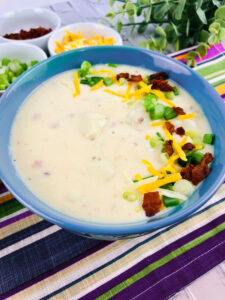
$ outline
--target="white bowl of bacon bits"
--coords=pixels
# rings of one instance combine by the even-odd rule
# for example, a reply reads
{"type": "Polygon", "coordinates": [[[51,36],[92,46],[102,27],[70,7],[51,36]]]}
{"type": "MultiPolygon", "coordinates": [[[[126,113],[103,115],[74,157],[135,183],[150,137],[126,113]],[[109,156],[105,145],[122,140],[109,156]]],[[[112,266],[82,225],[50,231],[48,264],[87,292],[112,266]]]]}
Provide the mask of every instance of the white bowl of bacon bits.
{"type": "Polygon", "coordinates": [[[51,35],[57,30],[58,30],[61,24],[61,21],[57,14],[47,9],[43,8],[25,8],[6,13],[0,16],[0,42],[7,42],[26,43],[33,44],[40,47],[44,50],[47,50],[47,42],[51,35]]]}

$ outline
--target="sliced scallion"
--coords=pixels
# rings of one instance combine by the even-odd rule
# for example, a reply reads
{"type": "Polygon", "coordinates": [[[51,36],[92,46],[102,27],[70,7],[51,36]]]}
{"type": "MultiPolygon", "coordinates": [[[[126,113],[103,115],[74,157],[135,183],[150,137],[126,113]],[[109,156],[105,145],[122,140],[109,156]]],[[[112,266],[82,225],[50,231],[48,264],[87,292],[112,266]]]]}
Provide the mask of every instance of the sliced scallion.
{"type": "Polygon", "coordinates": [[[170,100],[173,100],[174,98],[174,92],[170,91],[169,91],[165,93],[165,97],[170,100]]]}
{"type": "Polygon", "coordinates": [[[214,144],[215,135],[213,134],[204,134],[203,138],[203,142],[206,144],[210,144],[210,145],[214,144]]]}
{"type": "Polygon", "coordinates": [[[163,196],[163,202],[166,207],[171,207],[179,205],[180,203],[179,199],[175,198],[171,198],[166,196],[163,196]]]}
{"type": "Polygon", "coordinates": [[[122,196],[123,196],[124,200],[126,200],[132,202],[138,200],[138,193],[134,191],[130,192],[124,192],[122,196]]]}
{"type": "Polygon", "coordinates": [[[108,63],[108,66],[115,68],[119,67],[118,66],[117,64],[112,63],[108,63]]]}
{"type": "Polygon", "coordinates": [[[165,106],[161,104],[156,104],[150,111],[150,116],[151,120],[155,120],[162,119],[164,115],[165,110],[165,106]]]}
{"type": "Polygon", "coordinates": [[[164,113],[164,117],[167,121],[168,120],[175,118],[177,115],[176,111],[172,108],[168,106],[166,106],[165,109],[164,113]]]}

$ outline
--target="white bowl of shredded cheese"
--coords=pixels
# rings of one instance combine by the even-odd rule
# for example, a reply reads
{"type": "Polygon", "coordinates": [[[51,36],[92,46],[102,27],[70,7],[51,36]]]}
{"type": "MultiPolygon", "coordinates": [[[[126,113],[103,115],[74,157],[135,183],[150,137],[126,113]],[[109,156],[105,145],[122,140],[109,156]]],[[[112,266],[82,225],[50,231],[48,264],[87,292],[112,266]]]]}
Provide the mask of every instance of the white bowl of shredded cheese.
{"type": "Polygon", "coordinates": [[[113,29],[107,26],[101,24],[95,23],[75,23],[63,27],[54,33],[53,33],[48,42],[48,49],[51,56],[55,55],[62,52],[72,50],[79,48],[91,46],[110,45],[122,45],[123,43],[122,39],[119,33],[113,29]]]}

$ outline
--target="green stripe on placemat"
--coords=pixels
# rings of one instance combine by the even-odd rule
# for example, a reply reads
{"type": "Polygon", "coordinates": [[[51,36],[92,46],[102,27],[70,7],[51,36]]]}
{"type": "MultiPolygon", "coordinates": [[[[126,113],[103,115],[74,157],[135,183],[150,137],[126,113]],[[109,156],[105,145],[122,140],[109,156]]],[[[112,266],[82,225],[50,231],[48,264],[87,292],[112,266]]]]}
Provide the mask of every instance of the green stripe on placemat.
{"type": "Polygon", "coordinates": [[[7,216],[25,207],[19,202],[15,199],[13,199],[11,200],[6,202],[0,205],[0,218],[7,216]]]}
{"type": "Polygon", "coordinates": [[[117,294],[130,285],[134,283],[147,275],[153,271],[171,261],[177,257],[193,248],[219,233],[220,232],[224,230],[225,230],[225,222],[218,226],[199,237],[190,242],[175,250],[170,253],[162,258],[149,265],[139,272],[126,280],[122,282],[102,295],[95,299],[102,300],[106,300],[117,294]]]}

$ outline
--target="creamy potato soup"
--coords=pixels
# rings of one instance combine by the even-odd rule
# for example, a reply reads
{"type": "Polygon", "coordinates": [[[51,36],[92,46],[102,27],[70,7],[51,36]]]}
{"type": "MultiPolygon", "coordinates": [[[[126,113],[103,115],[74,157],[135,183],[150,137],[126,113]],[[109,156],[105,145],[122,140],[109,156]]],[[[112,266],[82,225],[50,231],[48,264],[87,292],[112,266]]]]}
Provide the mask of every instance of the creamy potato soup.
{"type": "Polygon", "coordinates": [[[207,121],[200,107],[186,91],[167,78],[167,74],[161,72],[154,75],[148,70],[138,67],[111,64],[90,66],[88,62],[84,62],[79,70],[71,70],[60,74],[48,80],[34,91],[23,104],[17,114],[11,132],[11,156],[17,172],[29,189],[43,201],[60,211],[78,218],[101,222],[130,222],[142,220],[153,216],[179,204],[187,199],[209,172],[208,164],[212,162],[213,143],[214,137],[207,121]]]}

